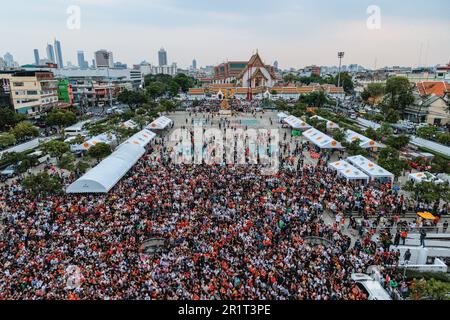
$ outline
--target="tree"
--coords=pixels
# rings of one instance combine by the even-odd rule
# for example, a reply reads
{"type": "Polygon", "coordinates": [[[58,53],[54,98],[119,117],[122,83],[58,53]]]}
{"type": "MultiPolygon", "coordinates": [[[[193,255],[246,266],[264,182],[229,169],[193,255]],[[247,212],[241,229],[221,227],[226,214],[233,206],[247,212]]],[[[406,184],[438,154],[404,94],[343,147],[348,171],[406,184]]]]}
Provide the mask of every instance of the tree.
{"type": "Polygon", "coordinates": [[[39,133],[38,129],[29,122],[20,122],[10,131],[16,138],[19,141],[27,139],[27,138],[36,137],[40,134],[39,133]]]}
{"type": "Polygon", "coordinates": [[[135,110],[136,108],[140,107],[148,102],[148,100],[144,92],[138,91],[139,92],[133,91],[125,90],[119,94],[118,97],[118,101],[125,104],[129,106],[131,110],[135,110]]]}
{"type": "Polygon", "coordinates": [[[418,129],[417,130],[417,136],[424,139],[429,139],[434,138],[434,137],[437,132],[437,128],[434,126],[425,126],[418,129]]]}
{"type": "Polygon", "coordinates": [[[316,91],[318,92],[313,92],[307,95],[303,95],[299,97],[299,102],[309,106],[310,107],[318,108],[322,108],[329,101],[326,95],[323,91],[316,91]]]}
{"type": "Polygon", "coordinates": [[[32,194],[37,195],[42,195],[57,194],[62,192],[62,185],[58,179],[50,176],[47,172],[39,173],[35,175],[31,175],[24,179],[23,184],[24,188],[32,194]]]}
{"type": "Polygon", "coordinates": [[[164,95],[166,91],[166,86],[164,83],[160,82],[152,82],[154,83],[150,83],[146,88],[147,92],[150,97],[150,98],[155,99],[160,97],[164,95]]]}
{"type": "Polygon", "coordinates": [[[343,146],[345,146],[350,157],[351,156],[355,156],[359,155],[363,156],[367,156],[369,155],[368,151],[360,146],[361,142],[358,138],[351,143],[349,143],[345,141],[343,142],[343,146]]]}
{"type": "Polygon", "coordinates": [[[378,140],[383,140],[383,139],[388,137],[392,135],[393,135],[393,130],[390,124],[388,123],[383,123],[380,128],[377,129],[377,134],[380,139],[378,140]]]}
{"type": "Polygon", "coordinates": [[[31,168],[37,165],[38,163],[38,159],[36,156],[32,156],[24,154],[21,154],[20,159],[16,167],[16,171],[21,174],[24,173],[31,168]]]}
{"type": "Polygon", "coordinates": [[[433,160],[431,172],[434,173],[440,174],[441,173],[450,174],[450,161],[440,156],[436,155],[433,160]]]}
{"type": "Polygon", "coordinates": [[[345,141],[346,137],[345,131],[341,129],[335,129],[333,134],[333,138],[337,141],[343,143],[345,141]]]}
{"type": "Polygon", "coordinates": [[[75,157],[72,153],[68,152],[70,153],[64,153],[61,157],[61,159],[59,163],[59,167],[62,169],[67,170],[73,172],[75,171],[75,161],[76,161],[75,157]]]}
{"type": "Polygon", "coordinates": [[[14,135],[9,133],[2,133],[4,134],[0,134],[0,148],[2,148],[10,146],[15,144],[16,143],[16,139],[14,135]]]}
{"type": "Polygon", "coordinates": [[[450,134],[448,133],[438,133],[437,136],[437,140],[442,144],[446,145],[450,145],[450,134]]]}
{"type": "Polygon", "coordinates": [[[403,149],[404,148],[410,143],[411,139],[409,136],[405,135],[402,135],[398,136],[392,136],[388,137],[386,144],[388,145],[394,149],[399,150],[403,149]]]}
{"type": "Polygon", "coordinates": [[[386,93],[383,105],[384,105],[385,114],[387,110],[392,109],[398,111],[401,117],[404,118],[405,109],[413,103],[415,99],[413,94],[414,86],[410,83],[408,79],[404,77],[392,77],[387,80],[385,89],[386,93]]]}
{"type": "Polygon", "coordinates": [[[76,115],[72,112],[67,110],[59,109],[55,109],[53,110],[47,114],[46,120],[46,124],[50,126],[57,126],[60,132],[63,127],[67,127],[76,123],[77,119],[76,115]]]}
{"type": "Polygon", "coordinates": [[[94,146],[91,147],[88,151],[88,155],[93,158],[97,159],[98,162],[102,159],[106,157],[112,153],[112,150],[110,145],[103,143],[99,143],[94,146]]]}
{"type": "Polygon", "coordinates": [[[85,173],[89,168],[90,167],[89,163],[83,160],[80,160],[75,166],[75,170],[76,174],[80,176],[81,175],[85,173]]]}
{"type": "Polygon", "coordinates": [[[403,171],[408,168],[408,164],[404,160],[400,160],[400,152],[395,149],[389,146],[390,147],[383,148],[380,152],[380,156],[378,161],[379,165],[392,173],[397,177],[401,175],[403,171]]]}
{"type": "Polygon", "coordinates": [[[15,111],[10,108],[6,107],[1,107],[0,110],[0,131],[5,131],[15,126],[18,122],[23,121],[26,117],[23,115],[19,115],[14,112],[15,111]]]}
{"type": "Polygon", "coordinates": [[[188,92],[189,88],[191,88],[196,84],[197,80],[184,74],[180,74],[182,73],[178,74],[173,78],[173,81],[177,83],[180,89],[184,92],[188,92]]]}
{"type": "MultiPolygon", "coordinates": [[[[352,93],[354,89],[354,85],[352,77],[349,73],[345,72],[343,72],[342,74],[341,72],[341,77],[340,79],[341,83],[340,83],[346,93],[352,93]]],[[[337,75],[334,80],[334,83],[337,87],[339,80],[339,75],[337,75]]]]}
{"type": "Polygon", "coordinates": [[[373,140],[379,140],[378,134],[377,131],[372,128],[368,128],[365,132],[365,136],[373,140]]]}
{"type": "Polygon", "coordinates": [[[404,190],[412,193],[417,201],[426,201],[433,202],[442,200],[448,202],[450,201],[450,189],[449,185],[445,183],[424,182],[418,183],[414,183],[410,181],[405,183],[403,188],[404,190]]]}
{"type": "Polygon", "coordinates": [[[41,150],[52,157],[56,158],[61,161],[62,156],[70,151],[70,149],[68,145],[62,141],[56,140],[52,140],[41,145],[40,148],[41,150]]]}
{"type": "Polygon", "coordinates": [[[381,83],[370,83],[364,90],[361,94],[361,98],[367,103],[369,103],[373,106],[377,100],[385,94],[385,85],[381,83]]]}
{"type": "Polygon", "coordinates": [[[389,123],[395,124],[396,123],[400,120],[400,115],[399,111],[392,108],[390,108],[386,111],[386,115],[385,120],[389,123]]]}

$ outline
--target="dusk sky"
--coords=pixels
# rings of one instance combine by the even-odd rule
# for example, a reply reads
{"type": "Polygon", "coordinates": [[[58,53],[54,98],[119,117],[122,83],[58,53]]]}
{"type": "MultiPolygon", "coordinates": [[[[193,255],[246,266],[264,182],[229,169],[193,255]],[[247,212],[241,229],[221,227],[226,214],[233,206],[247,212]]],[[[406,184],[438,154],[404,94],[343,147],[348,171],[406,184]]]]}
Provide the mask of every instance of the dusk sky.
{"type": "Polygon", "coordinates": [[[337,51],[347,52],[343,64],[357,63],[369,68],[386,66],[397,65],[411,66],[444,64],[450,62],[450,0],[340,0],[275,0],[60,0],[1,0],[2,18],[0,22],[1,34],[0,56],[10,51],[21,65],[33,62],[33,49],[39,49],[41,58],[45,57],[45,46],[55,38],[61,40],[64,60],[76,64],[76,50],[83,50],[88,61],[92,60],[94,51],[104,48],[113,51],[115,60],[131,65],[145,60],[151,63],[157,63],[157,51],[163,46],[168,52],[169,62],[177,62],[179,67],[188,67],[195,57],[199,66],[212,65],[228,60],[247,60],[257,48],[265,62],[270,64],[277,59],[282,68],[299,67],[312,64],[321,65],[337,65],[337,51]],[[77,4],[81,10],[81,29],[71,31],[67,26],[67,7],[77,4]],[[370,5],[377,5],[381,10],[381,30],[369,30],[366,25],[369,15],[366,11],[370,5]]]}

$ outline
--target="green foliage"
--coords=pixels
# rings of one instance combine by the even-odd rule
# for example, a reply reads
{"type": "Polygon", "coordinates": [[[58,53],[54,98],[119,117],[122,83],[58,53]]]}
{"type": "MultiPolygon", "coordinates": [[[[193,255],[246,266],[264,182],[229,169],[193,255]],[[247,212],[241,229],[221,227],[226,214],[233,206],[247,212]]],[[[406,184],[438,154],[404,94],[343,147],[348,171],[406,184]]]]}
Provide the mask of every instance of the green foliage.
{"type": "Polygon", "coordinates": [[[75,171],[75,160],[76,162],[75,156],[71,153],[70,152],[62,155],[59,163],[59,167],[62,169],[64,169],[72,172],[75,171]]]}
{"type": "Polygon", "coordinates": [[[37,137],[39,134],[38,128],[37,128],[30,123],[31,122],[25,122],[25,121],[17,124],[10,132],[15,136],[17,140],[24,140],[28,138],[37,137]]]}
{"type": "Polygon", "coordinates": [[[386,122],[393,124],[397,123],[400,119],[400,115],[399,111],[393,108],[388,108],[385,112],[386,116],[385,118],[386,122]]]}
{"type": "Polygon", "coordinates": [[[330,101],[329,100],[326,95],[323,91],[317,91],[309,94],[300,96],[299,101],[299,102],[308,106],[308,107],[321,108],[326,104],[330,101]]]}
{"type": "Polygon", "coordinates": [[[333,138],[337,141],[343,143],[345,142],[346,136],[345,131],[341,129],[335,129],[333,134],[333,138]]]}
{"type": "Polygon", "coordinates": [[[88,154],[89,156],[98,160],[100,160],[106,157],[112,153],[112,150],[110,145],[103,143],[99,143],[94,146],[93,146],[88,150],[88,154]]]}
{"type": "Polygon", "coordinates": [[[417,131],[417,136],[424,139],[429,139],[433,138],[436,134],[437,132],[437,128],[434,126],[426,126],[419,128],[417,131]]]}
{"type": "Polygon", "coordinates": [[[432,182],[415,183],[408,181],[403,187],[405,191],[411,192],[416,200],[423,201],[428,201],[433,202],[442,200],[448,202],[450,201],[450,188],[448,184],[444,183],[436,184],[432,182]]]}
{"type": "Polygon", "coordinates": [[[369,138],[370,139],[375,140],[379,140],[379,137],[377,131],[372,128],[368,128],[365,132],[365,136],[369,138]]]}
{"type": "Polygon", "coordinates": [[[368,156],[369,154],[369,152],[365,149],[360,146],[361,142],[359,139],[358,139],[349,144],[347,141],[345,141],[343,142],[343,146],[346,148],[349,155],[350,156],[355,156],[359,155],[364,156],[368,156]]]}
{"type": "MultiPolygon", "coordinates": [[[[407,78],[403,77],[392,77],[387,80],[385,89],[386,93],[385,98],[383,104],[383,110],[386,114],[391,109],[395,110],[403,117],[406,107],[410,106],[414,101],[414,97],[413,93],[414,87],[407,78]]],[[[387,120],[392,123],[394,122],[387,120]]]]}
{"type": "Polygon", "coordinates": [[[9,133],[4,133],[0,134],[0,148],[2,148],[10,146],[15,144],[16,143],[16,139],[14,135],[9,133]]]}
{"type": "Polygon", "coordinates": [[[377,134],[379,138],[379,140],[381,140],[390,136],[393,135],[393,130],[389,123],[383,123],[381,127],[378,129],[377,130],[377,134]]]}
{"type": "Polygon", "coordinates": [[[47,114],[46,120],[46,124],[50,126],[65,127],[67,127],[76,123],[77,122],[77,118],[75,114],[73,112],[61,109],[55,109],[53,110],[47,114]]]}
{"type": "Polygon", "coordinates": [[[23,184],[24,188],[32,194],[37,195],[41,194],[46,195],[53,194],[57,194],[62,192],[62,185],[58,178],[52,177],[47,173],[45,172],[34,175],[29,176],[24,179],[23,184]]]}
{"type": "Polygon", "coordinates": [[[25,120],[25,116],[16,114],[11,108],[5,107],[1,107],[0,110],[0,131],[5,131],[12,128],[18,123],[21,121],[25,120]]]}
{"type": "Polygon", "coordinates": [[[62,141],[56,140],[52,140],[41,145],[40,148],[44,153],[48,154],[52,157],[54,157],[60,160],[64,154],[69,152],[70,150],[69,146],[65,143],[62,141]]]}
{"type": "Polygon", "coordinates": [[[438,133],[436,137],[437,137],[438,142],[445,145],[450,145],[450,134],[448,133],[438,133]]]}
{"type": "Polygon", "coordinates": [[[400,159],[400,152],[390,146],[385,148],[381,149],[380,154],[378,161],[379,165],[392,173],[397,177],[401,175],[403,171],[409,167],[406,161],[400,159]]]}
{"type": "Polygon", "coordinates": [[[150,98],[155,99],[167,95],[172,97],[177,95],[180,91],[184,92],[188,92],[189,88],[193,87],[197,84],[197,80],[184,74],[178,74],[174,77],[168,75],[164,75],[161,74],[157,75],[147,75],[145,78],[145,85],[147,94],[150,98]]]}
{"type": "Polygon", "coordinates": [[[380,83],[370,83],[364,90],[361,94],[361,98],[367,103],[370,102],[374,103],[375,99],[379,98],[385,94],[385,90],[386,88],[384,84],[380,83]]]}
{"type": "Polygon", "coordinates": [[[79,175],[83,175],[90,167],[89,163],[83,160],[80,160],[75,166],[75,172],[79,175]]]}
{"type": "Polygon", "coordinates": [[[134,110],[148,102],[148,101],[147,97],[145,93],[140,91],[133,91],[125,90],[119,94],[118,97],[118,101],[122,103],[126,104],[131,108],[129,109],[134,110]]]}
{"type": "Polygon", "coordinates": [[[433,159],[431,172],[439,174],[442,173],[450,174],[450,161],[440,156],[435,156],[435,158],[433,159]]]}
{"type": "Polygon", "coordinates": [[[410,295],[410,299],[415,300],[432,300],[436,301],[443,300],[450,300],[450,283],[437,280],[432,278],[433,279],[426,280],[424,278],[417,280],[415,278],[411,286],[410,295]]]}
{"type": "Polygon", "coordinates": [[[405,135],[401,135],[399,136],[389,136],[386,142],[387,144],[388,145],[394,149],[399,150],[403,149],[404,148],[409,144],[411,139],[409,136],[405,135]]]}

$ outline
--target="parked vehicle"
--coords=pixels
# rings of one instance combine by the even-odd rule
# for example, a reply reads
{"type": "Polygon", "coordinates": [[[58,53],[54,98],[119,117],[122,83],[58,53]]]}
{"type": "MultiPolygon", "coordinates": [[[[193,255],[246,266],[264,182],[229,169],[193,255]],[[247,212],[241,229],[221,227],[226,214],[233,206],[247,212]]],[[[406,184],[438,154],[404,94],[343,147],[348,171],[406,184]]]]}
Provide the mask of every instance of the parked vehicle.
{"type": "Polygon", "coordinates": [[[365,274],[353,274],[351,277],[361,291],[366,294],[369,300],[392,300],[388,292],[383,288],[379,282],[374,280],[369,276],[365,274]]]}

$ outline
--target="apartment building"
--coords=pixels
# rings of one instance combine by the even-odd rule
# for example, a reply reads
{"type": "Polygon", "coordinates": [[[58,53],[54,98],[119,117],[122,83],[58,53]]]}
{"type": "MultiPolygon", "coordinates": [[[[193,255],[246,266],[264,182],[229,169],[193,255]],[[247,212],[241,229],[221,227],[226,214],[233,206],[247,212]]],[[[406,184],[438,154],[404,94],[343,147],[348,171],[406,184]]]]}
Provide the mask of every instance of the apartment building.
{"type": "Polygon", "coordinates": [[[4,82],[8,82],[10,94],[11,103],[16,112],[20,114],[25,114],[31,116],[37,115],[42,112],[50,109],[58,105],[58,82],[54,78],[53,73],[48,71],[17,71],[15,72],[0,72],[0,78],[4,82]]]}

